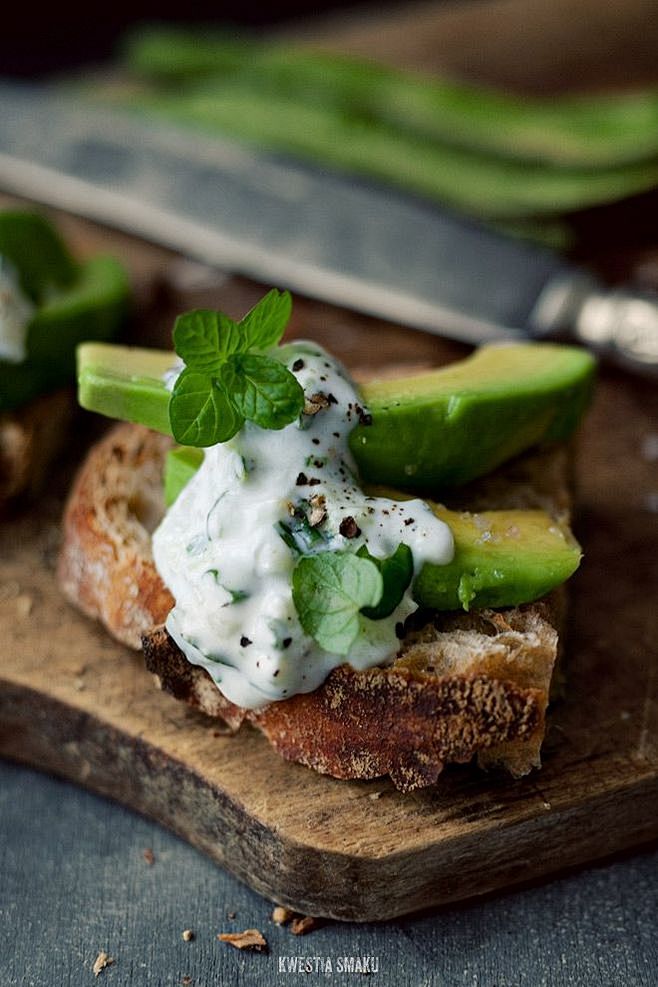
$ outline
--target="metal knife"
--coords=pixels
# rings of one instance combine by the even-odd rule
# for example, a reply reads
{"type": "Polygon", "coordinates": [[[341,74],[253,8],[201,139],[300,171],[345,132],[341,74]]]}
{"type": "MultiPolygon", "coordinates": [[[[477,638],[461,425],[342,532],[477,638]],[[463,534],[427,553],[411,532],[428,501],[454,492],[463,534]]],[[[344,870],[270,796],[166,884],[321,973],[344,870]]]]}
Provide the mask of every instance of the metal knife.
{"type": "Polygon", "coordinates": [[[658,372],[658,299],[631,290],[608,290],[591,274],[545,248],[500,234],[426,203],[346,176],[260,153],[236,144],[88,105],[45,87],[3,81],[0,85],[0,188],[98,221],[166,245],[213,265],[410,326],[473,343],[530,336],[538,339],[569,336],[634,369],[658,372]]]}

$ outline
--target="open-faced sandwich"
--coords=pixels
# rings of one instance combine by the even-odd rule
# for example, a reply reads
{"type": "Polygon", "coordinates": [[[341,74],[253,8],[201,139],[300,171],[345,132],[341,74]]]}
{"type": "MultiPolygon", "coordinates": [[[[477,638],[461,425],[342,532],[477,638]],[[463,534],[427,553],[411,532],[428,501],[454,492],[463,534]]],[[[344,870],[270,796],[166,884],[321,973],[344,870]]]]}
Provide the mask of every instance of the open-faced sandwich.
{"type": "Polygon", "coordinates": [[[0,508],[20,494],[37,488],[59,446],[66,440],[67,427],[74,405],[67,387],[75,378],[75,346],[84,339],[111,340],[126,314],[129,294],[128,279],[123,267],[111,257],[96,256],[78,265],[51,224],[37,213],[8,210],[0,213],[0,508]]]}
{"type": "Polygon", "coordinates": [[[281,755],[341,779],[390,776],[397,788],[408,790],[434,783],[446,762],[478,761],[522,775],[538,764],[563,606],[562,585],[579,565],[581,552],[569,529],[568,442],[590,398],[594,360],[581,349],[549,344],[487,346],[460,363],[403,379],[354,383],[339,362],[312,341],[278,345],[290,314],[290,296],[273,290],[238,323],[218,312],[196,311],[179,317],[174,330],[175,353],[90,343],[79,349],[79,393],[82,406],[128,422],[115,428],[91,451],[74,484],[66,511],[59,577],[67,597],[130,647],[143,647],[147,665],[167,692],[236,729],[245,722],[257,726],[281,755]]]}

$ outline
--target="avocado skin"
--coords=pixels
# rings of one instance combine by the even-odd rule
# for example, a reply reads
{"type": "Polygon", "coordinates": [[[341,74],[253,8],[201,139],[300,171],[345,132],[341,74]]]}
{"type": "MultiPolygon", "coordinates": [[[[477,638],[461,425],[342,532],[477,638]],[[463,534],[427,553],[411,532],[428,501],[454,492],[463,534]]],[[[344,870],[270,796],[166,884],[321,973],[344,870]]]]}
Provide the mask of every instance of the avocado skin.
{"type": "Polygon", "coordinates": [[[21,406],[40,394],[61,387],[75,378],[75,353],[77,344],[86,339],[110,340],[116,333],[128,312],[129,296],[129,285],[126,273],[122,266],[111,257],[95,256],[79,267],[75,280],[69,287],[53,294],[34,314],[28,326],[26,360],[19,364],[0,361],[0,411],[10,410],[21,406]]]}
{"type": "Polygon", "coordinates": [[[581,348],[542,343],[485,346],[464,361],[429,373],[408,378],[363,384],[363,400],[372,417],[372,425],[359,424],[350,435],[350,446],[364,482],[390,484],[402,489],[433,490],[461,485],[487,473],[505,461],[538,444],[563,441],[572,434],[591,398],[596,363],[590,354],[581,348]]]}

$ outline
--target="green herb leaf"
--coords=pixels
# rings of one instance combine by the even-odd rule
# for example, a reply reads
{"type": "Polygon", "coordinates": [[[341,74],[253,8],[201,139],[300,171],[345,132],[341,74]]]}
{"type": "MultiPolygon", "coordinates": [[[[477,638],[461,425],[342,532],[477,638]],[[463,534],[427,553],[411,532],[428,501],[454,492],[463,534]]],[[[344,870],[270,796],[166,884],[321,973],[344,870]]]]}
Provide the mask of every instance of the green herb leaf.
{"type": "Polygon", "coordinates": [[[378,559],[371,556],[365,545],[361,546],[355,555],[369,560],[375,564],[382,576],[383,582],[383,592],[380,602],[375,606],[362,607],[361,611],[363,615],[372,620],[379,620],[389,616],[399,604],[413,576],[413,555],[408,545],[400,543],[392,556],[384,559],[378,559]]]}
{"type": "Polygon", "coordinates": [[[176,382],[169,404],[169,417],[173,434],[177,441],[196,447],[205,447],[231,438],[242,426],[247,418],[263,428],[281,429],[301,414],[304,403],[303,391],[297,380],[281,362],[259,354],[251,354],[249,349],[268,349],[280,339],[290,315],[291,301],[289,293],[272,289],[238,324],[222,313],[206,310],[196,310],[180,316],[174,326],[174,343],[176,352],[187,365],[176,382]]]}
{"type": "Polygon", "coordinates": [[[292,573],[293,600],[303,629],[326,651],[341,655],[347,654],[359,632],[359,612],[362,607],[375,607],[379,602],[383,592],[383,579],[376,565],[371,561],[350,553],[326,552],[300,559],[292,573]]]}
{"type": "Polygon", "coordinates": [[[223,368],[222,381],[241,416],[264,428],[281,429],[301,414],[304,406],[304,391],[292,373],[278,361],[262,355],[252,354],[237,354],[223,368]]]}
{"type": "Polygon", "coordinates": [[[268,349],[278,343],[284,332],[291,315],[292,301],[288,291],[280,292],[276,289],[271,289],[247,314],[241,321],[240,325],[245,343],[245,348],[261,350],[268,349]]]}
{"type": "Polygon", "coordinates": [[[210,376],[185,368],[176,381],[169,405],[169,412],[174,437],[177,442],[193,447],[204,447],[229,440],[242,427],[244,420],[223,389],[219,388],[210,376]]]}
{"type": "Polygon", "coordinates": [[[227,357],[245,348],[242,334],[236,323],[222,313],[210,310],[195,310],[179,316],[176,320],[173,332],[174,348],[188,368],[212,376],[216,376],[227,357]]]}

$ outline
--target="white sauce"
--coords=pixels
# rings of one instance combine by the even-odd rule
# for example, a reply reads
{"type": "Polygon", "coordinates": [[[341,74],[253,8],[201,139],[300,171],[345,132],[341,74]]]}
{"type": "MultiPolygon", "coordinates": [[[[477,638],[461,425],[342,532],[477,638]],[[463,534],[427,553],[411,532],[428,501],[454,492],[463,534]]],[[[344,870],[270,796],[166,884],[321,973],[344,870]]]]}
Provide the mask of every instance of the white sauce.
{"type": "Polygon", "coordinates": [[[35,309],[33,304],[22,291],[15,269],[0,255],[0,359],[12,363],[22,363],[26,357],[27,330],[35,309]]]}
{"type": "MultiPolygon", "coordinates": [[[[330,400],[328,406],[278,431],[264,430],[249,423],[230,441],[206,449],[202,466],[173,504],[152,539],[156,567],[177,602],[166,623],[169,632],[191,663],[204,667],[225,696],[239,706],[252,708],[317,688],[344,657],[323,651],[301,628],[292,599],[291,578],[297,557],[281,535],[280,524],[295,526],[291,505],[308,518],[323,496],[326,517],[313,528],[302,520],[303,532],[314,539],[305,552],[356,550],[365,543],[372,557],[389,557],[402,541],[412,549],[415,575],[427,560],[440,565],[451,561],[454,549],[451,531],[421,500],[397,501],[369,497],[360,489],[347,440],[361,413],[358,394],[342,366],[315,343],[295,343],[272,352],[295,373],[308,398],[320,392],[330,400]],[[338,530],[349,516],[360,530],[356,537],[346,537],[338,530]]],[[[417,609],[409,588],[393,614],[376,622],[360,616],[360,633],[349,652],[349,664],[358,669],[391,662],[400,647],[395,628],[417,609]]]]}

